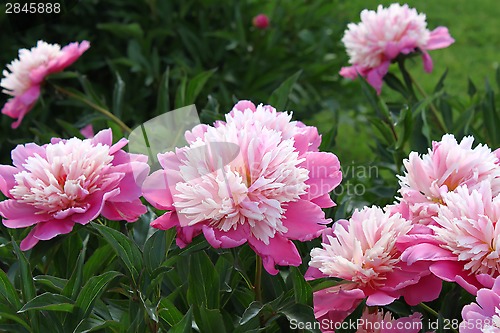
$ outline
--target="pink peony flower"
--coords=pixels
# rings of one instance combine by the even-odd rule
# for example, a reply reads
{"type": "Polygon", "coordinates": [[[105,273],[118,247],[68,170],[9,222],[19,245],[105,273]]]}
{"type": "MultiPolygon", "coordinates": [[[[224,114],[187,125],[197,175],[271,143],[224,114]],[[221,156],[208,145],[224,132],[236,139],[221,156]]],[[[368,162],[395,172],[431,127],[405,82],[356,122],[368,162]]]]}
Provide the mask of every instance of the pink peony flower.
{"type": "Polygon", "coordinates": [[[316,248],[311,251],[310,267],[305,275],[308,280],[326,277],[339,278],[345,280],[344,284],[318,291],[314,293],[314,310],[316,318],[320,321],[325,319],[342,322],[361,302],[365,297],[367,306],[386,305],[403,295],[406,302],[412,306],[424,301],[430,301],[437,298],[441,289],[441,281],[428,272],[428,263],[419,263],[411,266],[401,260],[401,253],[398,248],[397,244],[399,237],[407,235],[412,228],[411,222],[405,219],[398,213],[384,212],[381,208],[375,207],[366,207],[360,211],[356,210],[349,221],[343,220],[337,221],[334,226],[323,233],[323,248],[316,248]]]}
{"type": "Polygon", "coordinates": [[[231,248],[247,243],[263,260],[264,267],[270,274],[278,274],[275,265],[286,265],[299,266],[301,258],[292,240],[306,241],[318,236],[328,222],[321,208],[334,206],[328,194],[341,182],[340,166],[336,156],[330,153],[318,152],[320,138],[316,129],[291,120],[291,115],[277,111],[270,106],[257,106],[247,101],[240,101],[226,117],[226,122],[218,121],[213,126],[199,125],[185,135],[189,146],[157,156],[164,169],[156,171],[147,178],[143,185],[144,196],[154,207],[169,211],[151,223],[153,227],[161,229],[177,228],[177,245],[183,247],[190,243],[194,237],[202,233],[214,248],[231,248]],[[232,154],[235,158],[224,158],[232,154]],[[239,147],[235,154],[233,147],[239,147]],[[226,159],[225,165],[219,162],[226,159]]]}
{"type": "Polygon", "coordinates": [[[26,114],[32,109],[40,94],[40,88],[46,76],[50,74],[60,72],[75,62],[90,46],[89,41],[84,41],[80,43],[72,43],[62,48],[57,44],[49,44],[43,41],[38,41],[37,46],[30,50],[24,49],[19,49],[19,58],[11,62],[3,72],[4,78],[0,81],[0,86],[4,88],[3,92],[13,97],[2,108],[2,113],[16,120],[12,125],[12,128],[17,128],[26,114]]]}
{"type": "Polygon", "coordinates": [[[408,54],[416,52],[421,52],[426,72],[431,72],[433,67],[432,60],[426,51],[436,49],[445,48],[452,44],[455,40],[449,35],[447,27],[439,27],[431,32],[427,28],[425,14],[418,14],[416,10],[408,7],[408,5],[393,4],[384,9],[380,4],[376,11],[364,9],[361,13],[361,24],[350,23],[342,40],[350,57],[349,63],[353,66],[341,68],[340,75],[354,80],[358,75],[365,77],[370,84],[380,93],[383,79],[387,72],[391,62],[397,58],[399,54],[408,54]]]}
{"type": "Polygon", "coordinates": [[[500,332],[500,277],[497,277],[492,288],[482,288],[477,293],[476,303],[472,303],[465,306],[462,310],[463,321],[459,324],[459,333],[496,333],[500,332]]]}
{"type": "Polygon", "coordinates": [[[430,271],[443,280],[456,282],[472,294],[476,294],[477,290],[486,284],[488,277],[496,277],[500,275],[500,224],[496,221],[500,220],[500,196],[493,197],[489,184],[485,182],[479,189],[469,190],[466,185],[458,187],[454,192],[445,193],[442,198],[443,204],[439,209],[437,216],[433,218],[436,224],[428,227],[432,232],[416,234],[411,238],[405,240],[408,246],[404,251],[402,257],[404,261],[410,264],[417,262],[430,262],[430,271]]]}
{"type": "Polygon", "coordinates": [[[259,29],[266,29],[269,25],[269,19],[267,15],[263,14],[259,14],[253,18],[252,22],[255,27],[259,29]]]}
{"type": "Polygon", "coordinates": [[[406,169],[405,175],[400,178],[400,193],[402,197],[401,201],[409,206],[414,223],[428,224],[433,222],[432,217],[436,215],[441,204],[443,195],[449,191],[453,191],[461,185],[467,185],[470,190],[478,188],[483,181],[489,182],[494,196],[500,193],[500,169],[497,156],[485,145],[479,145],[472,149],[473,137],[465,137],[459,144],[452,134],[445,134],[440,142],[433,142],[432,149],[427,154],[420,156],[415,152],[410,153],[409,158],[403,162],[406,169]]]}
{"type": "Polygon", "coordinates": [[[421,319],[422,315],[419,313],[415,313],[410,316],[397,319],[393,318],[390,312],[385,313],[381,310],[371,312],[368,308],[365,308],[361,317],[357,322],[359,323],[356,333],[416,333],[420,332],[423,326],[421,319]]]}
{"type": "Polygon", "coordinates": [[[99,132],[93,139],[82,140],[75,138],[64,140],[53,138],[50,144],[39,146],[33,143],[17,146],[12,152],[13,166],[0,165],[0,190],[8,199],[0,203],[0,215],[4,218],[3,223],[8,228],[22,228],[34,225],[33,229],[21,243],[21,250],[28,250],[37,244],[39,240],[48,240],[58,235],[70,233],[75,223],[86,224],[102,214],[106,219],[133,222],[146,212],[146,207],[140,202],[141,190],[140,186],[149,171],[146,156],[127,153],[120,149],[127,144],[127,139],[122,139],[113,146],[111,129],[99,132]]]}

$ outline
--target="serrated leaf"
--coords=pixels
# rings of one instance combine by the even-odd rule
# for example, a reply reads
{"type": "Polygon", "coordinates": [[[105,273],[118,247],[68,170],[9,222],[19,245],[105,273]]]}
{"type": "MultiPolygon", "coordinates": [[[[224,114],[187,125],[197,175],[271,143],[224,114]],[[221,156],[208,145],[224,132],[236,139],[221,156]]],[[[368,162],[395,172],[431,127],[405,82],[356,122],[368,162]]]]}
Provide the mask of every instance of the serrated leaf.
{"type": "Polygon", "coordinates": [[[118,231],[106,226],[94,223],[92,223],[93,226],[111,246],[118,256],[123,262],[130,273],[133,280],[137,282],[141,269],[142,271],[142,253],[134,242],[126,236],[118,231]]]}
{"type": "Polygon", "coordinates": [[[64,296],[47,292],[38,296],[37,296],[25,304],[17,313],[22,313],[28,311],[38,310],[53,311],[72,312],[74,308],[74,304],[72,300],[64,296]]]}
{"type": "Polygon", "coordinates": [[[302,73],[302,70],[299,70],[291,76],[284,81],[276,90],[274,90],[269,99],[269,104],[276,108],[278,111],[282,111],[286,109],[286,108],[290,93],[292,92],[293,87],[302,73]]]}

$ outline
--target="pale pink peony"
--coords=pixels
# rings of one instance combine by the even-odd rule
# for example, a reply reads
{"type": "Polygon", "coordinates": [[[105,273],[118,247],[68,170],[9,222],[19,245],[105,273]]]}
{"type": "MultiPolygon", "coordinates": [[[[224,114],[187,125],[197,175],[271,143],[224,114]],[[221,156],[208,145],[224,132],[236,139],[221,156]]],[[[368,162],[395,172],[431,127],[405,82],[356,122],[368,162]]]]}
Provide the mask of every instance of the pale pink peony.
{"type": "Polygon", "coordinates": [[[264,268],[273,275],[279,272],[274,265],[286,265],[299,266],[301,258],[292,240],[306,241],[318,236],[328,222],[321,209],[335,205],[328,195],[341,181],[340,165],[336,156],[331,153],[318,152],[320,137],[315,129],[291,120],[291,114],[280,112],[269,106],[257,106],[247,101],[240,101],[226,117],[226,122],[216,122],[214,126],[198,125],[185,135],[190,146],[157,156],[163,169],[155,172],[146,179],[143,188],[145,198],[156,208],[169,211],[151,223],[153,227],[161,229],[177,228],[177,244],[182,247],[190,243],[201,232],[214,248],[231,248],[247,243],[263,260],[264,268]],[[239,147],[233,160],[224,158],[235,153],[232,147],[239,147]],[[221,159],[227,162],[221,166],[221,159]]]}
{"type": "Polygon", "coordinates": [[[89,41],[84,41],[80,43],[72,43],[62,48],[57,44],[49,44],[43,41],[38,41],[37,46],[30,49],[19,49],[19,58],[11,62],[3,72],[4,78],[0,81],[0,86],[4,88],[3,92],[13,97],[3,106],[2,113],[16,120],[12,125],[12,128],[17,128],[26,114],[30,111],[39,97],[41,86],[46,76],[63,70],[75,62],[90,46],[89,41]]]}
{"type": "Polygon", "coordinates": [[[459,333],[500,333],[500,277],[497,277],[494,283],[494,285],[489,288],[482,288],[477,293],[476,302],[465,306],[462,310],[463,321],[459,324],[459,333]]]}
{"type": "Polygon", "coordinates": [[[411,264],[418,262],[431,262],[430,269],[432,273],[444,280],[456,282],[469,292],[473,294],[486,283],[488,276],[495,277],[500,275],[500,217],[500,196],[493,197],[489,184],[485,182],[479,189],[469,190],[466,185],[458,187],[454,192],[445,193],[442,198],[443,204],[439,209],[437,216],[433,218],[437,224],[428,227],[432,232],[421,232],[405,239],[406,247],[402,256],[403,260],[411,264]]]}
{"type": "Polygon", "coordinates": [[[404,317],[397,319],[393,318],[390,312],[383,312],[383,310],[373,311],[366,307],[361,317],[357,322],[361,324],[357,326],[357,333],[416,333],[420,332],[423,326],[421,319],[423,316],[419,313],[415,313],[408,317],[404,317]]]}
{"type": "Polygon", "coordinates": [[[383,79],[387,72],[391,62],[401,54],[408,54],[416,52],[421,52],[426,72],[431,72],[433,67],[432,60],[426,51],[447,47],[455,41],[450,35],[447,28],[439,27],[431,32],[427,28],[425,14],[420,14],[414,9],[408,7],[408,5],[393,4],[384,9],[380,4],[376,11],[364,9],[361,13],[361,24],[350,23],[342,40],[350,57],[349,62],[352,66],[342,68],[340,72],[343,77],[354,79],[359,75],[365,77],[370,84],[380,93],[383,79]]]}
{"type": "Polygon", "coordinates": [[[366,207],[360,211],[356,210],[349,221],[343,220],[337,221],[332,228],[324,231],[322,248],[316,248],[311,251],[310,267],[306,274],[307,280],[325,277],[339,278],[345,280],[343,284],[322,290],[314,293],[314,307],[315,315],[318,320],[327,319],[334,321],[342,321],[366,298],[367,306],[387,305],[401,296],[412,306],[424,301],[431,301],[438,297],[441,287],[441,281],[429,272],[427,263],[418,263],[411,266],[401,260],[401,252],[397,245],[398,239],[411,231],[412,227],[411,221],[406,220],[398,213],[384,212],[380,207],[366,207]]]}
{"type": "Polygon", "coordinates": [[[113,145],[111,130],[103,130],[91,139],[82,140],[75,138],[65,140],[53,138],[50,144],[39,146],[33,143],[17,146],[12,152],[13,166],[0,165],[0,190],[8,199],[0,203],[0,215],[4,218],[3,223],[8,228],[21,228],[35,226],[21,244],[21,250],[28,250],[37,244],[39,240],[48,240],[58,235],[70,233],[75,223],[86,224],[101,215],[108,219],[132,222],[147,211],[140,199],[141,194],[141,185],[149,170],[146,156],[127,153],[120,149],[127,144],[127,139],[122,139],[113,145]]]}
{"type": "Polygon", "coordinates": [[[445,134],[440,142],[433,142],[432,147],[427,154],[420,156],[415,152],[410,153],[409,159],[403,162],[406,169],[405,175],[400,178],[400,193],[402,197],[401,201],[409,206],[412,219],[415,223],[428,224],[432,223],[432,217],[436,215],[442,201],[442,196],[449,191],[453,191],[461,185],[467,185],[470,190],[477,188],[485,181],[490,184],[494,196],[500,193],[500,169],[497,156],[485,145],[478,145],[472,149],[473,140],[471,136],[463,138],[459,144],[452,134],[445,134]]]}

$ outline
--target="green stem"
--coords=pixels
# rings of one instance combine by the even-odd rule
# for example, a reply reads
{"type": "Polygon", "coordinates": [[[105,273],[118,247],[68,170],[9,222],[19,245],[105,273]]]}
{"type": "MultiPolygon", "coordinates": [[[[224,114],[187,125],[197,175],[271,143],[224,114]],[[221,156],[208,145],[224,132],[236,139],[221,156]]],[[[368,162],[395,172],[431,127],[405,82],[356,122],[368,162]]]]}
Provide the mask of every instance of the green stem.
{"type": "MultiPolygon", "coordinates": [[[[432,315],[436,318],[439,318],[439,316],[438,312],[433,309],[424,303],[422,302],[423,303],[419,303],[419,306],[432,315]]],[[[455,329],[451,327],[448,328],[455,333],[457,333],[459,332],[455,329]]]]}
{"type": "Polygon", "coordinates": [[[76,94],[68,90],[57,85],[53,85],[56,90],[85,104],[89,106],[95,110],[101,113],[113,121],[120,126],[122,130],[128,134],[132,131],[131,129],[117,117],[108,110],[97,105],[91,101],[76,94]]]}
{"type": "Polygon", "coordinates": [[[255,296],[255,300],[261,302],[262,300],[262,258],[258,255],[256,255],[256,262],[255,277],[254,288],[255,296]]]}
{"type": "MultiPolygon", "coordinates": [[[[440,129],[443,133],[448,133],[446,126],[442,120],[439,116],[439,113],[437,109],[432,101],[430,101],[429,104],[431,110],[435,118],[440,129]]],[[[409,72],[408,71],[408,75],[415,86],[424,99],[429,99],[428,95],[426,93],[419,83],[413,78],[409,72]]]]}

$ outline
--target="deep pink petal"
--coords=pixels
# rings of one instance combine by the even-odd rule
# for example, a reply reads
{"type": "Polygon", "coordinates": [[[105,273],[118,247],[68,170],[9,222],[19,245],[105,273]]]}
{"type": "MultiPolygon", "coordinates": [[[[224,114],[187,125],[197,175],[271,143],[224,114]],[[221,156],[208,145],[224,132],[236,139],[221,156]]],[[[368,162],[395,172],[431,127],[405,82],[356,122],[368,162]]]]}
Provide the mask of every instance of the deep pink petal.
{"type": "Polygon", "coordinates": [[[235,229],[231,229],[227,231],[222,231],[218,229],[203,225],[202,229],[205,237],[212,247],[217,248],[232,248],[237,247],[243,244],[247,241],[247,237],[248,233],[243,230],[243,226],[239,226],[235,231],[235,229]]]}
{"type": "Polygon", "coordinates": [[[132,201],[136,199],[141,196],[142,192],[141,187],[149,172],[149,166],[147,163],[139,162],[131,162],[119,165],[114,168],[114,172],[119,172],[124,173],[124,176],[120,182],[118,187],[121,192],[110,200],[112,201],[117,202],[127,202],[132,201]]]}
{"type": "Polygon", "coordinates": [[[437,245],[426,243],[422,243],[410,247],[402,253],[401,258],[404,262],[406,262],[410,265],[417,261],[426,260],[434,261],[449,260],[456,260],[456,258],[450,251],[443,248],[437,245]]]}
{"type": "Polygon", "coordinates": [[[106,219],[117,221],[124,220],[128,222],[132,222],[136,221],[139,217],[147,212],[146,206],[144,206],[139,198],[137,198],[131,202],[117,202],[107,201],[103,207],[101,213],[106,219]]]}
{"type": "Polygon", "coordinates": [[[300,166],[309,170],[309,178],[306,182],[310,187],[306,196],[305,194],[305,199],[314,199],[332,191],[335,187],[339,185],[342,180],[342,175],[338,158],[334,154],[325,152],[309,152],[304,155],[305,161],[300,166]]]}
{"type": "Polygon", "coordinates": [[[37,85],[32,86],[21,95],[12,98],[6,103],[2,109],[2,114],[17,120],[10,126],[14,129],[18,127],[25,116],[33,107],[35,103],[38,99],[40,94],[40,87],[41,86],[37,85]]]}
{"type": "Polygon", "coordinates": [[[365,297],[365,295],[363,291],[359,289],[355,289],[354,284],[345,284],[321,290],[314,292],[313,297],[314,309],[315,317],[320,321],[321,318],[325,317],[333,323],[338,322],[342,322],[346,317],[352,313],[365,297]]]}
{"type": "Polygon", "coordinates": [[[421,278],[417,284],[410,285],[404,288],[403,295],[407,304],[411,306],[415,306],[422,302],[429,302],[434,300],[438,298],[442,288],[442,280],[432,275],[428,275],[421,278]]]}
{"type": "Polygon", "coordinates": [[[299,266],[302,261],[297,249],[293,243],[293,242],[278,234],[275,234],[274,238],[270,238],[267,245],[261,241],[251,236],[248,240],[250,246],[258,255],[262,257],[264,267],[269,274],[275,275],[279,272],[276,268],[275,265],[290,266],[299,266]]]}
{"type": "Polygon", "coordinates": [[[381,291],[376,291],[368,296],[366,303],[369,306],[378,306],[387,305],[393,302],[398,297],[393,296],[381,291]]]}
{"type": "Polygon", "coordinates": [[[34,237],[40,240],[48,240],[53,238],[58,235],[62,234],[66,234],[72,231],[74,223],[68,219],[69,220],[50,220],[52,221],[38,223],[34,229],[34,237]]]}
{"type": "Polygon", "coordinates": [[[47,214],[40,214],[40,211],[32,206],[27,204],[20,203],[13,199],[8,199],[0,202],[0,215],[4,217],[3,221],[2,221],[5,226],[9,228],[21,228],[30,226],[39,222],[50,220],[52,218],[47,214]]]}
{"type": "Polygon", "coordinates": [[[170,210],[174,209],[173,204],[173,200],[171,192],[168,184],[166,172],[163,170],[158,170],[153,173],[147,177],[143,183],[142,188],[144,198],[153,206],[158,209],[166,210],[170,210]]]}
{"type": "Polygon", "coordinates": [[[325,228],[325,224],[326,224],[332,221],[325,218],[325,214],[318,205],[305,200],[297,200],[299,201],[289,203],[286,208],[286,211],[282,220],[284,225],[288,230],[285,234],[286,237],[294,240],[298,240],[303,242],[308,241],[319,236],[325,228]]]}
{"type": "Polygon", "coordinates": [[[39,241],[39,239],[35,238],[34,235],[36,227],[36,226],[34,227],[26,237],[22,240],[20,244],[20,248],[22,251],[26,251],[29,250],[35,246],[39,241]]]}
{"type": "Polygon", "coordinates": [[[85,213],[79,214],[72,214],[71,218],[73,222],[81,224],[86,224],[98,217],[102,210],[106,201],[110,198],[118,194],[120,190],[117,188],[113,190],[105,193],[101,191],[96,192],[90,195],[86,199],[86,203],[88,204],[88,208],[85,213]]]}
{"type": "Polygon", "coordinates": [[[424,68],[425,71],[429,73],[432,72],[433,68],[433,63],[432,59],[426,50],[422,50],[422,56],[424,68]]]}
{"type": "Polygon", "coordinates": [[[390,62],[391,61],[385,61],[378,66],[373,68],[369,70],[366,76],[366,79],[369,84],[378,92],[376,93],[380,95],[383,82],[383,78],[387,73],[389,68],[390,62]]]}
{"type": "Polygon", "coordinates": [[[328,208],[336,206],[336,204],[331,198],[329,193],[326,193],[321,196],[318,197],[311,200],[311,202],[317,205],[321,208],[328,208]]]}
{"type": "Polygon", "coordinates": [[[151,226],[154,228],[162,230],[167,230],[171,228],[180,226],[179,221],[179,220],[175,211],[169,211],[157,218],[151,222],[151,226]]]}

